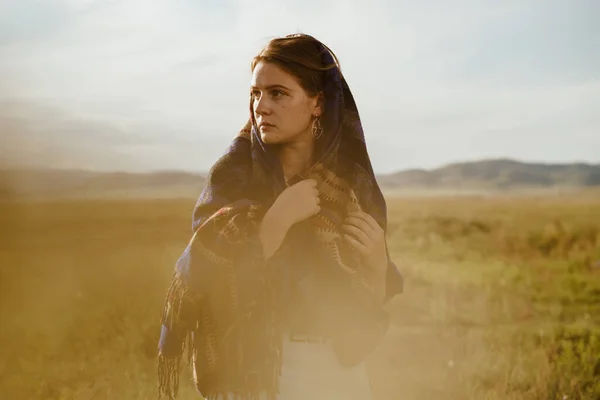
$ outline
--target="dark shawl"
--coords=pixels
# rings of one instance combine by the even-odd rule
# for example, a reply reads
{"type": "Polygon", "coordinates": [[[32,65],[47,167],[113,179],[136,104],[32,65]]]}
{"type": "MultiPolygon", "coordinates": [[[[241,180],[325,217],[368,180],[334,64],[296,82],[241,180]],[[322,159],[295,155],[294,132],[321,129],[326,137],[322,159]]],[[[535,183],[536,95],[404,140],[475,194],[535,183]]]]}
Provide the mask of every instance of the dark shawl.
{"type": "MultiPolygon", "coordinates": [[[[348,86],[336,66],[327,72],[323,120],[324,134],[317,142],[317,163],[299,179],[310,177],[318,180],[322,210],[318,215],[293,227],[281,248],[271,259],[265,261],[258,233],[259,225],[265,213],[286,186],[281,165],[273,150],[262,141],[252,117],[210,171],[206,184],[193,213],[193,237],[176,265],[163,310],[161,336],[159,346],[159,393],[174,397],[177,393],[179,365],[187,342],[193,366],[194,380],[201,394],[209,399],[216,399],[229,393],[237,393],[241,398],[254,399],[263,390],[276,399],[282,353],[283,307],[287,289],[298,277],[296,258],[301,255],[307,268],[317,265],[336,283],[335,296],[340,315],[345,315],[338,323],[345,335],[332,342],[342,364],[357,364],[376,345],[387,325],[380,306],[373,302],[369,274],[353,250],[341,240],[339,229],[348,211],[354,207],[369,213],[387,233],[386,203],[373,173],[357,108],[348,86]],[[382,326],[375,338],[362,348],[352,341],[352,333],[366,326],[382,326]]],[[[403,279],[388,254],[386,301],[403,290],[403,279]]],[[[323,50],[324,65],[334,63],[330,53],[323,50]]]]}

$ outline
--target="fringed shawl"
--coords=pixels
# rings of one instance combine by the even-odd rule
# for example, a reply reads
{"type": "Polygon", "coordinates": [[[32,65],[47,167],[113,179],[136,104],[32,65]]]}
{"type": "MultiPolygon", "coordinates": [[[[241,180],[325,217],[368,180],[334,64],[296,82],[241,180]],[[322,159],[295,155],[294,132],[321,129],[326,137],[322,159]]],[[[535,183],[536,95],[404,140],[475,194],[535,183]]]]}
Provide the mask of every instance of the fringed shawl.
{"type": "MultiPolygon", "coordinates": [[[[368,213],[387,231],[386,203],[375,178],[367,151],[361,123],[354,99],[338,67],[329,70],[325,85],[324,134],[317,142],[317,160],[310,170],[297,179],[312,178],[317,180],[321,201],[321,211],[315,216],[294,227],[281,248],[271,259],[265,260],[258,232],[262,217],[286,186],[281,165],[272,149],[263,142],[251,118],[210,172],[193,214],[193,236],[176,265],[163,310],[161,336],[159,346],[159,393],[173,398],[177,395],[179,367],[187,343],[196,385],[201,394],[210,400],[224,398],[228,394],[236,394],[243,399],[253,399],[266,392],[270,399],[276,399],[282,355],[285,286],[294,283],[288,267],[292,252],[285,251],[291,246],[308,246],[312,264],[317,265],[336,282],[340,315],[353,316],[356,324],[379,323],[380,306],[374,299],[371,271],[361,264],[359,256],[341,239],[340,228],[348,211],[359,209],[368,213]]],[[[403,290],[403,279],[388,255],[386,300],[403,290]]],[[[323,51],[324,64],[333,62],[329,52],[323,51]]],[[[333,347],[343,347],[343,341],[333,339],[333,347]]]]}

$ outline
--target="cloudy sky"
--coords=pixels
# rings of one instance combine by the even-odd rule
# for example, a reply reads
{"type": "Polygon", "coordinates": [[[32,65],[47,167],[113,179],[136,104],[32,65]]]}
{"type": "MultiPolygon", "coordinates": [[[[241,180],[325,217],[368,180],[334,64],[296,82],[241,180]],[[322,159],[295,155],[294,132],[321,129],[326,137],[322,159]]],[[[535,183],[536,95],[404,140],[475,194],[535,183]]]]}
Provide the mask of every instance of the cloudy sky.
{"type": "Polygon", "coordinates": [[[6,124],[19,127],[24,149],[57,167],[142,170],[177,169],[204,171],[221,155],[246,118],[251,59],[271,37],[302,31],[320,39],[336,53],[359,106],[374,167],[380,173],[415,167],[430,168],[457,161],[502,157],[549,162],[600,162],[600,2],[593,0],[426,0],[422,1],[282,0],[251,1],[201,0],[0,0],[0,99],[6,124]],[[71,151],[52,158],[43,155],[62,149],[71,151]]]}

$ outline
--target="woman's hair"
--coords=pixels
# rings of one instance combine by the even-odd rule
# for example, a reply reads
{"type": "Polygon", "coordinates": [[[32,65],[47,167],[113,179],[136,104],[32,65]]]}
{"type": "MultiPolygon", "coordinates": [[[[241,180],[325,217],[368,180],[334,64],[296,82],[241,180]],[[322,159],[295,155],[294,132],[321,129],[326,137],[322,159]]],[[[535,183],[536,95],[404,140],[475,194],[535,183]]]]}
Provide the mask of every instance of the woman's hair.
{"type": "Polygon", "coordinates": [[[297,79],[301,87],[306,91],[309,96],[313,97],[323,92],[325,81],[326,71],[336,68],[340,69],[338,60],[334,53],[325,45],[313,37],[305,34],[297,33],[278,38],[272,39],[252,61],[251,66],[251,71],[253,72],[257,64],[262,61],[275,64],[289,73],[297,79]],[[329,52],[331,56],[325,59],[332,59],[333,63],[325,64],[323,60],[324,52],[329,52]]]}

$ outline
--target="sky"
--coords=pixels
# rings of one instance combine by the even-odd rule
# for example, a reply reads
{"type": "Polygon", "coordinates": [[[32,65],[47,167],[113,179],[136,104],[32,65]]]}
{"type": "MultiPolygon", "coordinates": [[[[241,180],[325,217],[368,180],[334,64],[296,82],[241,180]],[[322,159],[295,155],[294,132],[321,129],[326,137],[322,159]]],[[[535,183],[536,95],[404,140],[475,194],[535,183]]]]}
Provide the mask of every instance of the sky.
{"type": "Polygon", "coordinates": [[[7,154],[15,159],[22,156],[53,167],[135,171],[176,169],[205,172],[220,157],[247,118],[251,59],[271,38],[300,31],[317,37],[335,52],[358,105],[374,169],[378,174],[411,168],[434,168],[454,162],[498,157],[540,162],[600,162],[600,2],[593,0],[519,0],[491,1],[477,0],[370,1],[282,0],[248,1],[207,0],[0,0],[0,116],[4,132],[20,145],[7,154]]]}

